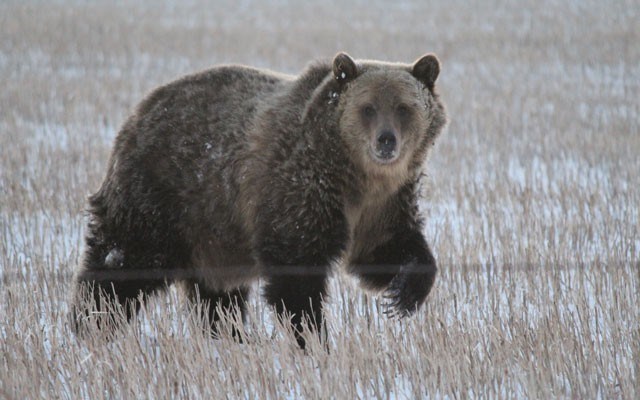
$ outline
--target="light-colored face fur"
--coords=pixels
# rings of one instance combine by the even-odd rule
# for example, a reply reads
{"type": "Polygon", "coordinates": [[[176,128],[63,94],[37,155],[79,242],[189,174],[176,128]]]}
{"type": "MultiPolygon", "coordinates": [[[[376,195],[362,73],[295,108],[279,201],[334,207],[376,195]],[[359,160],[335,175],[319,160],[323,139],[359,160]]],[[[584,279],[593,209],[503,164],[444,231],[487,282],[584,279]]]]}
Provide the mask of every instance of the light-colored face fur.
{"type": "Polygon", "coordinates": [[[390,67],[366,71],[349,84],[341,100],[342,112],[340,123],[342,137],[360,166],[371,178],[404,182],[408,177],[408,169],[415,150],[425,138],[429,124],[428,95],[424,86],[407,71],[390,67]]]}

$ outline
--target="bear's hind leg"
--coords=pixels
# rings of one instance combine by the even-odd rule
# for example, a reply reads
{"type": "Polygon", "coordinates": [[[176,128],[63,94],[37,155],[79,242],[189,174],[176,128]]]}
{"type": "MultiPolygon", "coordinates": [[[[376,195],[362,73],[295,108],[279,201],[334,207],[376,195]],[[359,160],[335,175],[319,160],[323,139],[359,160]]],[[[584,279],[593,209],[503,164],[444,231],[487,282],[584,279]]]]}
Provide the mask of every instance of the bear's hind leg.
{"type": "MultiPolygon", "coordinates": [[[[221,325],[221,319],[226,315],[232,319],[239,318],[240,322],[244,323],[246,315],[246,303],[249,293],[249,287],[241,287],[227,291],[220,291],[212,289],[201,282],[189,282],[187,285],[187,294],[192,304],[197,307],[200,317],[209,324],[211,335],[215,338],[219,336],[221,325]]],[[[232,329],[232,334],[236,340],[241,341],[241,333],[235,325],[232,329]]]]}
{"type": "Polygon", "coordinates": [[[166,288],[168,282],[166,278],[161,274],[141,269],[136,270],[125,267],[116,269],[106,266],[101,256],[99,260],[93,257],[95,249],[89,248],[83,269],[78,272],[74,279],[74,291],[72,309],[72,326],[76,333],[83,334],[94,323],[99,329],[114,330],[123,322],[131,320],[140,308],[141,304],[150,294],[166,288]]]}

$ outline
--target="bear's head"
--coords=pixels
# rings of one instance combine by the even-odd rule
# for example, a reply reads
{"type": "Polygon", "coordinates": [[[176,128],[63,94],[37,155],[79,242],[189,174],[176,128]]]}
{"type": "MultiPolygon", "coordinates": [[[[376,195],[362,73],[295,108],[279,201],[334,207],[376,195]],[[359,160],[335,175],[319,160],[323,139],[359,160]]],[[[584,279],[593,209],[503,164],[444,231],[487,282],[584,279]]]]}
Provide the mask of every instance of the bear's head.
{"type": "Polygon", "coordinates": [[[338,108],[340,113],[339,128],[346,145],[365,170],[380,175],[406,175],[410,170],[423,162],[427,150],[445,125],[446,119],[444,107],[435,92],[435,82],[441,69],[437,57],[429,53],[412,64],[401,64],[372,61],[355,61],[345,53],[339,53],[333,60],[333,77],[340,87],[338,108]]]}

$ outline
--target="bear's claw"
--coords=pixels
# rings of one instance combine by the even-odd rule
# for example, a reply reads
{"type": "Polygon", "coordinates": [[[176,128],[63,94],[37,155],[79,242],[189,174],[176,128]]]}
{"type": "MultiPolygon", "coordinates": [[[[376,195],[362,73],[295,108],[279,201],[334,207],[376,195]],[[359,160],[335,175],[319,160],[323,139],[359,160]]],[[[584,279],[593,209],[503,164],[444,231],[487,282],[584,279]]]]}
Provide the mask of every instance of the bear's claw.
{"type": "Polygon", "coordinates": [[[383,304],[384,309],[383,313],[390,317],[397,317],[402,318],[410,316],[415,313],[426,298],[431,288],[431,284],[430,280],[425,272],[421,270],[420,265],[414,263],[410,263],[401,267],[399,272],[392,280],[389,286],[385,291],[383,297],[385,300],[383,304]]]}

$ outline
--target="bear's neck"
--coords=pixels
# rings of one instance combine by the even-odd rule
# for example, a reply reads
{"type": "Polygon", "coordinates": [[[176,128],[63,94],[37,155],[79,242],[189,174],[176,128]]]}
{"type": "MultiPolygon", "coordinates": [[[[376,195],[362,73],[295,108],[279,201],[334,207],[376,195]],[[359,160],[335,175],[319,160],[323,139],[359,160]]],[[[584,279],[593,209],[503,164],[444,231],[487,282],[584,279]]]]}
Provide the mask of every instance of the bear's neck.
{"type": "Polygon", "coordinates": [[[405,162],[392,167],[378,168],[373,168],[369,165],[367,170],[355,167],[357,172],[353,180],[353,184],[347,189],[346,196],[345,213],[352,231],[358,225],[363,218],[368,218],[377,215],[393,197],[397,194],[401,187],[407,184],[412,178],[407,167],[408,160],[405,162]]]}

